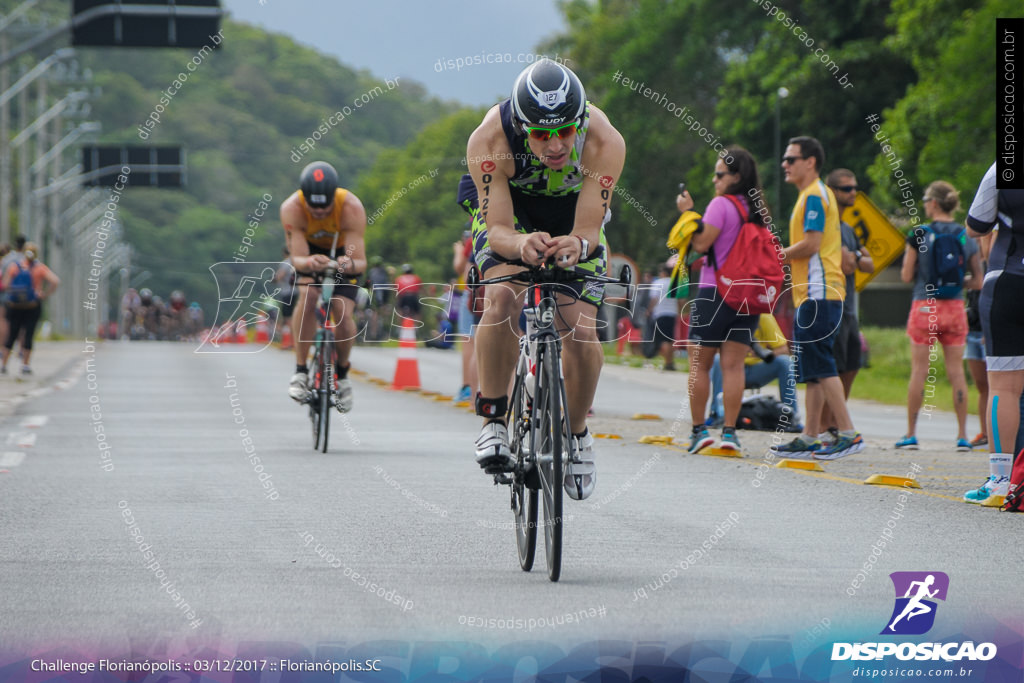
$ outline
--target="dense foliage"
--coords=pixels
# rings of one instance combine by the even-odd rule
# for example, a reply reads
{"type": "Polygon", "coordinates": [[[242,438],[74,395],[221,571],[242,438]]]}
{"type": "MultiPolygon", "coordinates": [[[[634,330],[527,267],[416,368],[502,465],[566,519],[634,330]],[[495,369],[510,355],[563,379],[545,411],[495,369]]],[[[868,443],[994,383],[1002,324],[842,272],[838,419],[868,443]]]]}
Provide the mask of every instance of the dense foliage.
{"type": "MultiPolygon", "coordinates": [[[[286,37],[228,20],[223,23],[220,49],[201,54],[193,49],[79,48],[78,61],[93,72],[90,119],[102,122],[101,144],[182,145],[187,155],[188,181],[183,190],[132,188],[125,192],[120,211],[126,239],[133,247],[132,273],[150,272],[143,285],[164,296],[177,287],[212,310],[217,292],[208,268],[214,262],[233,259],[250,227],[255,247],[242,256],[249,261],[279,261],[284,238],[278,215],[279,204],[297,188],[299,170],[311,160],[326,159],[337,167],[343,185],[351,188],[384,151],[405,147],[425,124],[440,115],[443,103],[427,94],[421,85],[400,80],[393,87],[366,72],[357,72],[286,37]],[[162,111],[152,129],[142,126],[160,104],[162,111]],[[299,146],[315,134],[314,147],[303,154],[299,146]],[[202,62],[190,72],[186,66],[195,56],[202,62]],[[270,195],[269,211],[260,209],[263,196],[270,195]],[[342,121],[335,113],[350,110],[342,121]],[[181,72],[188,78],[177,84],[181,72]]],[[[32,19],[67,18],[68,2],[43,2],[32,19]]],[[[7,12],[18,2],[2,1],[0,11],[7,12]]]]}
{"type": "MultiPolygon", "coordinates": [[[[950,179],[961,191],[965,208],[995,152],[995,17],[1019,14],[1019,6],[1007,0],[856,0],[839,6],[796,0],[670,0],[565,0],[562,5],[569,31],[538,50],[566,56],[587,87],[588,97],[604,110],[627,140],[627,161],[620,185],[641,208],[617,200],[610,232],[613,247],[650,266],[668,255],[664,240],[676,214],[674,199],[678,182],[685,181],[700,205],[710,199],[715,143],[747,147],[760,162],[761,180],[774,213],[784,227],[797,192],[781,182],[777,155],[791,136],[812,135],[823,141],[827,157],[825,171],[844,166],[857,173],[862,188],[899,223],[908,213],[878,139],[887,137],[919,199],[925,185],[937,178],[950,179]],[[867,118],[874,114],[881,127],[877,138],[867,118]]],[[[448,182],[386,217],[387,242],[397,245],[428,241],[421,233],[452,208],[453,185],[448,182]]],[[[402,151],[382,156],[364,182],[396,192],[407,182],[398,168],[418,169],[423,138],[402,151]]],[[[434,258],[421,251],[383,253],[427,262],[432,269],[446,262],[449,254],[441,251],[455,229],[446,226],[444,238],[431,241],[439,250],[434,258]]],[[[459,113],[451,118],[453,135],[463,118],[459,113]]],[[[453,227],[462,217],[458,214],[444,223],[453,227]]],[[[449,146],[456,151],[464,136],[449,146]]]]}

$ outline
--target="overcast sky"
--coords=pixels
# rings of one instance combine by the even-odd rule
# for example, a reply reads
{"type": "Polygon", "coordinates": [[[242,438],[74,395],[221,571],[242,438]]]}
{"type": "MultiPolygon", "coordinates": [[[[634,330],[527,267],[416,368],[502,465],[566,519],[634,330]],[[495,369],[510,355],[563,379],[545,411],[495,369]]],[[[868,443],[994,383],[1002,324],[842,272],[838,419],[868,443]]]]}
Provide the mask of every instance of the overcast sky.
{"type": "Polygon", "coordinates": [[[234,19],[286,34],[299,42],[336,57],[349,67],[364,68],[380,78],[404,77],[420,81],[432,94],[474,105],[491,104],[507,94],[516,75],[526,64],[527,55],[532,56],[538,44],[565,29],[555,0],[533,0],[529,2],[503,2],[499,0],[372,0],[354,3],[350,0],[223,0],[222,5],[234,19]],[[446,65],[461,58],[495,62],[462,67],[446,65]]]}

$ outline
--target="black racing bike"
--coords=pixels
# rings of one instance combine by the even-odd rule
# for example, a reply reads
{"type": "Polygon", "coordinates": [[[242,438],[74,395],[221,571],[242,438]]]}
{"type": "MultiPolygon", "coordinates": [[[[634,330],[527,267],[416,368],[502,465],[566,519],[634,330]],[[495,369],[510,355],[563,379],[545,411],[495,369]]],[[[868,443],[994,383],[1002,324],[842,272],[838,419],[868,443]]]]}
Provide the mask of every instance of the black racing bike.
{"type": "Polygon", "coordinates": [[[312,274],[313,282],[310,286],[319,286],[320,290],[316,310],[317,329],[311,349],[313,355],[307,364],[311,372],[308,403],[314,442],[313,449],[327,453],[331,411],[335,409],[338,398],[337,353],[334,328],[331,324],[331,302],[335,286],[345,281],[338,279],[339,266],[335,259],[338,236],[336,234],[330,252],[330,262],[324,271],[312,274]]]}
{"type": "MultiPolygon", "coordinates": [[[[562,365],[562,335],[572,331],[559,313],[559,295],[576,300],[580,297],[568,284],[582,282],[630,286],[632,277],[630,268],[624,265],[617,279],[576,270],[557,268],[550,265],[530,266],[518,260],[500,260],[525,269],[514,274],[481,280],[475,266],[469,280],[472,287],[512,283],[526,285],[525,332],[519,339],[519,352],[508,410],[506,414],[511,453],[516,462],[513,471],[494,474],[494,483],[509,486],[518,554],[522,570],[531,571],[535,558],[537,537],[538,497],[542,498],[544,535],[548,574],[552,583],[560,579],[563,542],[563,480],[566,467],[576,456],[570,425],[569,412],[562,365]]],[[[594,261],[604,250],[600,247],[587,261],[594,261]]]]}
{"type": "Polygon", "coordinates": [[[328,267],[321,273],[314,275],[314,284],[320,284],[320,294],[315,312],[318,325],[312,348],[312,358],[308,365],[311,373],[308,403],[314,442],[313,449],[327,453],[331,412],[334,408],[337,390],[337,376],[335,370],[337,359],[334,330],[330,327],[330,303],[333,292],[337,264],[333,258],[328,267]]]}

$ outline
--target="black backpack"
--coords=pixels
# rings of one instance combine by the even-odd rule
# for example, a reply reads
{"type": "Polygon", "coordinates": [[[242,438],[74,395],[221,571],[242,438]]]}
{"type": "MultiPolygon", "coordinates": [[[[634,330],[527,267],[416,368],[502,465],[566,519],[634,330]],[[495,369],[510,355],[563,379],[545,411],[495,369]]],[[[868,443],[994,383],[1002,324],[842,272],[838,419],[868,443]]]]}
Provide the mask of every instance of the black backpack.
{"type": "Polygon", "coordinates": [[[962,227],[954,233],[938,233],[929,225],[923,226],[927,246],[926,251],[931,255],[931,276],[927,282],[927,291],[938,299],[953,299],[960,298],[966,272],[965,241],[965,231],[962,227]],[[927,240],[927,235],[932,235],[931,239],[927,240]]]}
{"type": "Polygon", "coordinates": [[[775,431],[781,427],[785,430],[789,423],[779,421],[785,413],[785,405],[776,398],[766,395],[757,395],[743,400],[737,422],[737,427],[741,429],[764,431],[775,431]]]}

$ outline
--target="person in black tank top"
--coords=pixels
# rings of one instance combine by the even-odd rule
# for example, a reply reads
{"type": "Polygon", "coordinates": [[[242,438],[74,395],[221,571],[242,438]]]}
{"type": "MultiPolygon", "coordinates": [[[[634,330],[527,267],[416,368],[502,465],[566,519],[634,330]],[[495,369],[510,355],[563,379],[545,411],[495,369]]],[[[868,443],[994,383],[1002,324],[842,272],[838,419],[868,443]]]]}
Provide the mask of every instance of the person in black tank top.
{"type": "Polygon", "coordinates": [[[989,430],[990,476],[982,486],[965,494],[965,501],[980,503],[993,496],[1005,496],[1008,491],[1009,477],[1014,452],[1019,452],[1024,445],[1020,436],[1022,386],[1024,382],[1024,261],[1024,190],[1000,190],[997,186],[997,165],[993,163],[982,179],[966,221],[969,237],[980,237],[999,229],[990,249],[988,265],[979,302],[980,317],[985,341],[987,372],[989,384],[989,403],[987,415],[989,430]]]}

